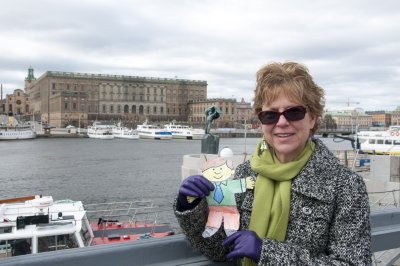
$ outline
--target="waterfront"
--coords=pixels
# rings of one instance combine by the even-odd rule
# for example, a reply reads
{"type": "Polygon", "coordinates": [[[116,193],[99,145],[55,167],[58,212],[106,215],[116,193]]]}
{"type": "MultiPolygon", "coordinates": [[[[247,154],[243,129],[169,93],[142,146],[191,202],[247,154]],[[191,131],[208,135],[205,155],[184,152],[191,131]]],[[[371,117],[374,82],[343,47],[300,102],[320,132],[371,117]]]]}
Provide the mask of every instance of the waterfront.
{"type": "MultiPolygon", "coordinates": [[[[100,140],[84,138],[73,138],[69,139],[57,138],[48,138],[23,141],[0,141],[0,161],[1,165],[0,180],[1,184],[0,191],[1,198],[19,197],[36,194],[51,195],[55,199],[65,199],[82,200],[85,204],[103,202],[140,200],[151,200],[162,209],[170,209],[181,180],[181,167],[183,155],[200,153],[202,141],[182,140],[157,141],[151,140],[100,140]]],[[[220,148],[229,147],[237,154],[245,152],[252,153],[258,140],[257,138],[220,138],[220,148]]],[[[347,148],[351,145],[345,142],[337,144],[332,142],[332,139],[323,139],[332,149],[347,148]]],[[[175,226],[172,211],[167,211],[160,220],[170,222],[175,226]]]]}

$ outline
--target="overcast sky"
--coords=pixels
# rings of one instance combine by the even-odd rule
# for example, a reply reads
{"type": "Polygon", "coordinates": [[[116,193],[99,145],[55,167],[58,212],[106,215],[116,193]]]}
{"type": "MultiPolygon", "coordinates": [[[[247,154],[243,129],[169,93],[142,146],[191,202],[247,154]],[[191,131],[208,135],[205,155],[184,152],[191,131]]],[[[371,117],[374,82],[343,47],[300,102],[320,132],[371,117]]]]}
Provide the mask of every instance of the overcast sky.
{"type": "Polygon", "coordinates": [[[73,72],[203,80],[208,81],[208,97],[243,98],[247,101],[252,101],[255,83],[255,73],[262,65],[275,61],[297,61],[305,64],[318,84],[326,90],[327,109],[346,107],[348,102],[354,107],[360,107],[366,110],[394,110],[400,103],[400,1],[334,0],[255,1],[251,0],[236,1],[210,0],[125,0],[79,0],[58,1],[50,0],[2,0],[0,7],[0,81],[3,85],[4,94],[23,87],[28,67],[33,66],[37,78],[48,70],[73,72]]]}

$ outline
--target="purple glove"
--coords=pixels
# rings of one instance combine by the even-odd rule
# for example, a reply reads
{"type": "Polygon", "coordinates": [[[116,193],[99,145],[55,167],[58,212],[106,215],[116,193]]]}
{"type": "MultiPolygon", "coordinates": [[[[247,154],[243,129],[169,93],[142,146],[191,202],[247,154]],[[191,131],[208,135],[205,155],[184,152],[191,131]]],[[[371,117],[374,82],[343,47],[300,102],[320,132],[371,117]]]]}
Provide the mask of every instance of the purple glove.
{"type": "Polygon", "coordinates": [[[257,235],[254,231],[245,230],[243,231],[239,231],[226,238],[222,244],[225,248],[226,247],[233,245],[233,250],[227,255],[227,259],[232,260],[234,259],[246,257],[258,262],[260,258],[262,246],[262,241],[257,235]]]}
{"type": "Polygon", "coordinates": [[[182,183],[178,193],[178,200],[180,204],[182,211],[188,210],[194,208],[199,203],[201,199],[209,195],[210,191],[214,190],[214,186],[209,180],[204,177],[200,175],[193,175],[185,179],[182,183]],[[187,196],[192,196],[198,198],[190,204],[187,200],[187,196]]]}

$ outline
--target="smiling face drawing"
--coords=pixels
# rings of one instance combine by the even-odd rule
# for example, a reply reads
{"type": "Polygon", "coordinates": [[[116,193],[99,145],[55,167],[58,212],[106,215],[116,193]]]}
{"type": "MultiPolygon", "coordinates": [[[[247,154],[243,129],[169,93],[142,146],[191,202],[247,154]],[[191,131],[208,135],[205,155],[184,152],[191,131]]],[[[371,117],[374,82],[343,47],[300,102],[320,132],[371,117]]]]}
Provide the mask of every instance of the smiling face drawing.
{"type": "Polygon", "coordinates": [[[203,171],[202,172],[203,176],[212,182],[219,182],[224,181],[230,178],[234,172],[231,161],[230,162],[219,157],[215,159],[207,162],[205,167],[203,171]]]}

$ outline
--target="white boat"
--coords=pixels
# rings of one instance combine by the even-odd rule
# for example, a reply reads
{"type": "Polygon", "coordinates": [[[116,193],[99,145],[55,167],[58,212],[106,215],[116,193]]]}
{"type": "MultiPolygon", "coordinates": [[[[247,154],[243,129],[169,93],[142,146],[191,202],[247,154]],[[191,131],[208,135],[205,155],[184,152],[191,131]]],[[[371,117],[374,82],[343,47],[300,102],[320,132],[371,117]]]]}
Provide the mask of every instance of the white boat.
{"type": "Polygon", "coordinates": [[[139,136],[136,130],[121,126],[121,123],[118,123],[117,126],[112,128],[112,133],[115,138],[130,139],[138,139],[139,137],[139,136]]]}
{"type": "Polygon", "coordinates": [[[172,123],[165,125],[164,128],[170,131],[171,131],[172,135],[173,138],[182,139],[202,139],[205,133],[205,130],[201,129],[195,129],[189,126],[185,125],[179,125],[172,122],[172,123]]]}
{"type": "Polygon", "coordinates": [[[87,130],[87,134],[89,138],[100,139],[114,139],[114,136],[112,131],[115,126],[107,124],[103,124],[100,122],[95,121],[92,126],[89,126],[87,130]]]}
{"type": "Polygon", "coordinates": [[[21,124],[18,120],[14,118],[11,112],[8,116],[4,115],[0,115],[0,140],[15,140],[32,139],[36,138],[36,132],[32,126],[28,124],[21,124]]]}
{"type": "Polygon", "coordinates": [[[364,152],[368,152],[372,153],[383,154],[400,155],[400,126],[390,126],[387,131],[362,131],[358,132],[357,137],[359,141],[360,145],[360,149],[364,152]]]}
{"type": "Polygon", "coordinates": [[[145,139],[151,139],[168,140],[172,139],[172,135],[171,131],[165,129],[157,125],[151,125],[146,123],[148,122],[144,122],[143,124],[137,126],[137,132],[140,138],[145,139]]]}
{"type": "Polygon", "coordinates": [[[40,197],[36,196],[3,201],[0,204],[0,243],[1,248],[0,258],[36,253],[87,246],[91,244],[94,236],[83,208],[82,202],[74,202],[70,201],[60,202],[54,202],[51,196],[40,197]]]}
{"type": "Polygon", "coordinates": [[[156,221],[160,212],[151,201],[123,202],[104,203],[84,205],[81,201],[64,200],[56,201],[50,196],[28,196],[28,197],[0,200],[0,259],[19,255],[40,253],[59,250],[130,241],[135,241],[141,239],[166,237],[174,234],[170,226],[156,221]],[[127,220],[116,220],[122,218],[127,220]]]}

